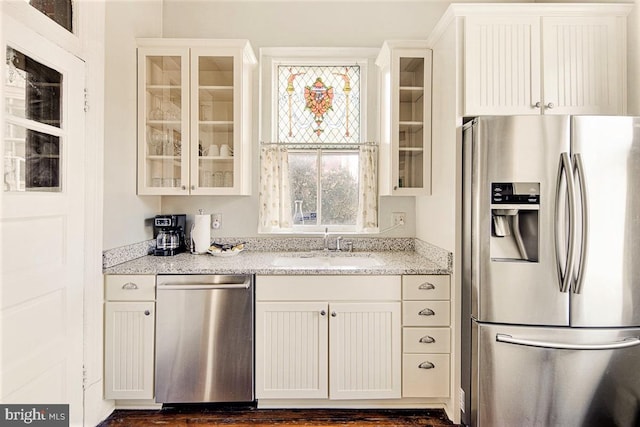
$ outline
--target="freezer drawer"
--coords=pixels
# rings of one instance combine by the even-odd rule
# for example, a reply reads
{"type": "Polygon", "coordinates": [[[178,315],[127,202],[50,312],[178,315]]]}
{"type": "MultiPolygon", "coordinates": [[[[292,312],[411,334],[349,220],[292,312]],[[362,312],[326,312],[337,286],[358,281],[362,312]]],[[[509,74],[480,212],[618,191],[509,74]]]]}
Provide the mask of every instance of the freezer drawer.
{"type": "Polygon", "coordinates": [[[474,344],[472,362],[471,411],[472,425],[485,427],[516,426],[567,426],[632,426],[640,424],[640,347],[639,343],[640,329],[592,329],[544,328],[520,326],[479,325],[474,323],[473,328],[474,344]]]}

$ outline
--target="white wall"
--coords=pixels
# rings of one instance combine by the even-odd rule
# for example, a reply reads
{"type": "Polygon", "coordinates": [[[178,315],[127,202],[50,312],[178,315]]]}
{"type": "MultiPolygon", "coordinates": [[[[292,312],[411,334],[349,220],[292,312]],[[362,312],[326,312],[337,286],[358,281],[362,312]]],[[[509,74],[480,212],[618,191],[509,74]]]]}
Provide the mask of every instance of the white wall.
{"type": "MultiPolygon", "coordinates": [[[[258,213],[257,174],[253,178],[253,195],[248,197],[214,197],[202,196],[144,197],[135,195],[136,86],[135,37],[218,38],[240,38],[249,40],[258,55],[260,47],[380,47],[386,39],[425,39],[448,5],[448,2],[382,1],[367,2],[285,1],[206,1],[159,0],[107,2],[107,49],[106,72],[104,250],[138,242],[151,237],[151,228],[144,226],[144,219],[159,213],[185,213],[192,215],[202,208],[208,213],[222,213],[223,228],[213,232],[213,236],[257,236],[258,213]]],[[[415,198],[399,197],[381,199],[380,225],[384,228],[391,224],[391,212],[407,212],[408,226],[388,232],[384,236],[415,236],[415,198]]],[[[258,71],[254,83],[254,147],[258,145],[258,71]]],[[[257,171],[258,155],[254,149],[253,170],[257,171]]]]}
{"type": "MultiPolygon", "coordinates": [[[[441,2],[317,2],[313,1],[297,2],[240,2],[218,1],[213,2],[168,0],[164,2],[163,27],[164,37],[205,38],[241,38],[250,40],[257,56],[261,47],[380,47],[385,39],[425,39],[449,3],[441,2]]],[[[257,236],[258,214],[257,177],[254,173],[252,197],[162,197],[162,209],[163,213],[185,213],[192,215],[203,209],[208,213],[221,213],[223,218],[223,228],[213,232],[212,236],[257,236]]],[[[382,229],[391,225],[391,212],[407,212],[407,227],[390,231],[383,236],[415,236],[415,199],[407,197],[382,198],[380,209],[380,225],[382,229]]],[[[258,171],[259,111],[258,67],[254,81],[254,135],[253,170],[258,171]]],[[[370,124],[377,130],[376,117],[369,117],[370,124]]]]}
{"type": "Polygon", "coordinates": [[[162,36],[161,0],[140,0],[138,1],[106,1],[106,12],[105,107],[104,180],[104,224],[103,249],[110,249],[146,240],[152,238],[152,230],[150,226],[146,226],[144,220],[160,212],[160,197],[136,196],[136,95],[137,91],[136,68],[136,37],[158,37],[162,36]]]}

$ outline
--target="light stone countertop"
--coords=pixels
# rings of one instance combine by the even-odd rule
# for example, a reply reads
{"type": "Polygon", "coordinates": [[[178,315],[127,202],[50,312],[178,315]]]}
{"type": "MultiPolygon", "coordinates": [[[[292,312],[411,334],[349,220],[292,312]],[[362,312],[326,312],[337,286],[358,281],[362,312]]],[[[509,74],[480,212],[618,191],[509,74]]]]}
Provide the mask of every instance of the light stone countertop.
{"type": "Polygon", "coordinates": [[[387,275],[414,274],[451,274],[450,269],[431,260],[413,251],[398,251],[325,253],[321,251],[295,252],[267,252],[246,250],[233,257],[218,257],[208,254],[196,255],[185,253],[170,257],[146,256],[129,261],[104,269],[104,274],[253,274],[276,275],[387,275]],[[354,267],[346,260],[339,266],[322,265],[326,257],[345,259],[349,257],[372,258],[379,260],[379,265],[354,267]],[[293,258],[290,264],[285,261],[287,257],[293,258]],[[299,261],[306,258],[309,261],[299,261]]]}

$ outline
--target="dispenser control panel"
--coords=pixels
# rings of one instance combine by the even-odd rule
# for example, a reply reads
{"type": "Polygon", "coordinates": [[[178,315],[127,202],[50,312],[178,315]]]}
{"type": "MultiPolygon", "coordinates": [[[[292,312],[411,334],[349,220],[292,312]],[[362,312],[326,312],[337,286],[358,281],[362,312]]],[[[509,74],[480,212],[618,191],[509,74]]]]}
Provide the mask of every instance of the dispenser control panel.
{"type": "Polygon", "coordinates": [[[525,183],[521,182],[515,183],[511,182],[507,183],[503,182],[495,182],[491,184],[491,204],[523,204],[538,205],[540,202],[540,183],[525,183]]]}

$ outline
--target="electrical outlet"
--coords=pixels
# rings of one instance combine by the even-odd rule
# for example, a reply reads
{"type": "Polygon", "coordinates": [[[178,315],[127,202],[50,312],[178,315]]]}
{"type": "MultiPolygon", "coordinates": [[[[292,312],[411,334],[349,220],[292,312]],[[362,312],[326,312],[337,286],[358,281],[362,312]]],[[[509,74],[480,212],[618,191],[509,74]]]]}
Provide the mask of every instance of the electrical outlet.
{"type": "Polygon", "coordinates": [[[404,212],[395,212],[393,213],[392,214],[392,225],[402,227],[406,225],[406,213],[404,212]]]}
{"type": "Polygon", "coordinates": [[[217,213],[216,214],[212,214],[212,221],[211,225],[212,229],[220,229],[221,227],[221,214],[217,213]]]}

